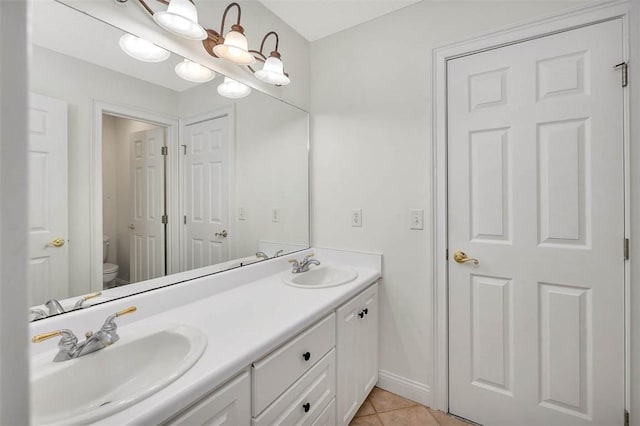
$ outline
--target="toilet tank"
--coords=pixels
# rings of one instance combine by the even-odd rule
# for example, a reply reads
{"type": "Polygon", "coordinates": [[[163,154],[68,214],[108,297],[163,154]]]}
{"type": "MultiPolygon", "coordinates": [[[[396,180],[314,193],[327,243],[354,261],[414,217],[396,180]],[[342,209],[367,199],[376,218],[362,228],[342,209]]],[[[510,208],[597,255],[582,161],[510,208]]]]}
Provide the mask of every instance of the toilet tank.
{"type": "Polygon", "coordinates": [[[106,235],[104,235],[103,238],[103,263],[107,262],[108,255],[109,251],[110,241],[110,237],[106,235]]]}

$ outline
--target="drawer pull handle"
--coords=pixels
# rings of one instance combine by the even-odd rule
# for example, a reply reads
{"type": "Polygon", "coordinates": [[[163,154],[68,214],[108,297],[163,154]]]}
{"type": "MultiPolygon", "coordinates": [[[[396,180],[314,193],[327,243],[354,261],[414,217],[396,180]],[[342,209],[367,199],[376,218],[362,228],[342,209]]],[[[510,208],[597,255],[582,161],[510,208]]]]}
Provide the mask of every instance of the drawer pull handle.
{"type": "Polygon", "coordinates": [[[368,313],[368,308],[365,308],[363,311],[366,316],[368,313]]]}
{"type": "Polygon", "coordinates": [[[363,318],[365,314],[364,311],[360,311],[362,312],[358,313],[358,316],[361,318],[363,318]]]}
{"type": "Polygon", "coordinates": [[[306,352],[301,356],[303,357],[305,361],[309,361],[309,360],[311,356],[310,352],[306,352]]]}
{"type": "Polygon", "coordinates": [[[310,403],[308,402],[302,405],[303,408],[305,413],[309,412],[310,408],[310,403]]]}

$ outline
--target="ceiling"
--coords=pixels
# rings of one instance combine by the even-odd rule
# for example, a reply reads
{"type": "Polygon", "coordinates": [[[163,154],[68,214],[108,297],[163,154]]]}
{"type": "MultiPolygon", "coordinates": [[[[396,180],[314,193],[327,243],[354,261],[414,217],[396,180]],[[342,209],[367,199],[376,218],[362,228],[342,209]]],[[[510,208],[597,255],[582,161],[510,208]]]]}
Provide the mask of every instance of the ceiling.
{"type": "Polygon", "coordinates": [[[374,19],[422,0],[258,0],[262,4],[309,41],[314,41],[374,19]]]}

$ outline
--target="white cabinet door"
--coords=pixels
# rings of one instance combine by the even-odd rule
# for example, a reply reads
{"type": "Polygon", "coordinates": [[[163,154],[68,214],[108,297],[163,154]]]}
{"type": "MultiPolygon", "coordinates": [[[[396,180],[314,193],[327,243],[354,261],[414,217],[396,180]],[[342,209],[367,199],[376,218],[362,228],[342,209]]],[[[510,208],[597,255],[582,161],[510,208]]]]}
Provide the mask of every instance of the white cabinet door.
{"type": "Polygon", "coordinates": [[[336,395],[337,405],[337,425],[347,425],[353,417],[377,381],[378,351],[378,287],[376,283],[337,310],[337,340],[336,345],[338,357],[337,365],[338,375],[336,395]]]}
{"type": "Polygon", "coordinates": [[[208,426],[242,426],[251,424],[250,399],[250,389],[251,381],[248,373],[246,371],[222,387],[164,423],[163,426],[186,425],[193,426],[197,425],[208,426]]]}

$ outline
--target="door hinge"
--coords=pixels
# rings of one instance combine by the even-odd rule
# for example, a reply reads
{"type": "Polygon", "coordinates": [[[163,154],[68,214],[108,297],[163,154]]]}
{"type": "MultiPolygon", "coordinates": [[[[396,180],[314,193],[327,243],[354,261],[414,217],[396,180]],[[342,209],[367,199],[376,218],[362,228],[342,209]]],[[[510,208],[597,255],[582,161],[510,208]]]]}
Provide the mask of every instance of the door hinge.
{"type": "Polygon", "coordinates": [[[161,155],[166,156],[168,155],[168,147],[164,146],[162,146],[161,149],[161,155]]]}
{"type": "Polygon", "coordinates": [[[629,411],[625,410],[624,413],[624,426],[629,426],[630,422],[630,415],[629,411]]]}
{"type": "Polygon", "coordinates": [[[627,238],[625,238],[624,241],[624,258],[625,260],[629,260],[630,252],[630,240],[627,238]]]}
{"type": "Polygon", "coordinates": [[[163,215],[161,220],[162,222],[162,224],[168,224],[168,215],[164,214],[166,215],[163,215]]]}
{"type": "Polygon", "coordinates": [[[183,218],[183,222],[186,226],[187,222],[187,218],[186,214],[183,218]]]}
{"type": "Polygon", "coordinates": [[[447,249],[445,249],[445,260],[448,260],[449,258],[449,250],[447,249]]]}
{"type": "Polygon", "coordinates": [[[621,79],[622,77],[621,83],[622,81],[622,87],[627,87],[628,83],[628,63],[626,62],[622,62],[614,66],[614,70],[619,68],[622,70],[622,74],[621,79]]]}
{"type": "Polygon", "coordinates": [[[187,153],[187,145],[185,144],[180,145],[183,147],[183,154],[186,155],[187,153]]]}

